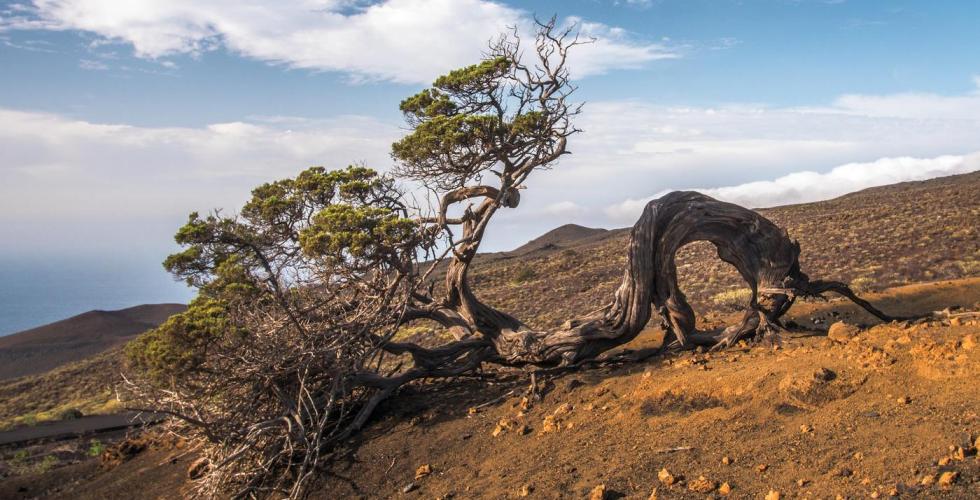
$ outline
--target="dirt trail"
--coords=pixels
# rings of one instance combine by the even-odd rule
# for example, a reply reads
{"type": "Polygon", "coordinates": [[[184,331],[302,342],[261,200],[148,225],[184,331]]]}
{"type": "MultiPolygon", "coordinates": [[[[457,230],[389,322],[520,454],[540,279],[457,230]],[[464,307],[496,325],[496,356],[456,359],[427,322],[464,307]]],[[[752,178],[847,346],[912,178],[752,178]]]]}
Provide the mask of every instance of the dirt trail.
{"type": "MultiPolygon", "coordinates": [[[[616,368],[603,368],[551,378],[542,400],[524,412],[517,395],[472,414],[466,410],[513,388],[523,389],[523,380],[488,391],[474,382],[446,395],[424,390],[389,403],[390,416],[369,429],[354,457],[334,469],[335,477],[325,481],[320,497],[501,498],[586,498],[597,485],[605,485],[606,497],[648,498],[655,487],[659,498],[700,498],[720,496],[718,487],[727,482],[733,498],[761,498],[771,491],[781,492],[781,498],[849,498],[901,496],[956,498],[980,498],[980,464],[970,443],[980,434],[980,346],[980,321],[952,321],[910,326],[895,324],[872,326],[841,342],[818,336],[791,338],[779,350],[766,347],[735,349],[716,354],[687,353],[616,368]],[[434,472],[415,481],[416,468],[427,463],[434,472]],[[665,468],[676,481],[670,487],[658,478],[665,468]],[[949,486],[922,485],[923,480],[938,482],[956,478],[949,486]]],[[[897,288],[871,297],[886,310],[897,313],[919,313],[957,305],[971,308],[980,301],[980,278],[897,288]]],[[[800,325],[823,327],[837,318],[873,325],[873,320],[846,303],[800,303],[789,316],[800,325]]],[[[639,347],[657,344],[657,330],[649,330],[637,343],[639,347]]]]}

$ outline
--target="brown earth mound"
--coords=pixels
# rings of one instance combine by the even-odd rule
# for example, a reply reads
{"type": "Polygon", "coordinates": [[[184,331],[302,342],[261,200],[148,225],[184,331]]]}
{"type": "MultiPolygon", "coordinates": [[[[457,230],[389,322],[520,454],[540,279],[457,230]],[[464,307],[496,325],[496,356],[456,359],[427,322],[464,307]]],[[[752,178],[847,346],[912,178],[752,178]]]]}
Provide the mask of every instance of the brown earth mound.
{"type": "Polygon", "coordinates": [[[180,304],[150,304],[114,311],[90,311],[64,320],[5,336],[0,337],[0,380],[46,372],[58,366],[89,357],[126,342],[142,332],[155,327],[172,315],[182,311],[187,307],[180,304]]]}

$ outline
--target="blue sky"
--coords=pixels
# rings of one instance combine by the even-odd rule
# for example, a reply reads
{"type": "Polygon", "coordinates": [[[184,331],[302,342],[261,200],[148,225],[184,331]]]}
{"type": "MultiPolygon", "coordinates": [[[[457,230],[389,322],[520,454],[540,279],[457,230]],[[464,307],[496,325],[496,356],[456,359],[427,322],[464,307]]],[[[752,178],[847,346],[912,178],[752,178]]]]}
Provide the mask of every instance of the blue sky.
{"type": "MultiPolygon", "coordinates": [[[[672,0],[637,2],[593,0],[507,3],[514,8],[541,15],[575,16],[627,30],[634,41],[660,43],[682,57],[582,81],[582,99],[643,99],[665,104],[714,105],[731,102],[750,102],[774,105],[822,105],[845,93],[877,94],[916,91],[956,94],[972,89],[971,76],[980,70],[980,29],[980,3],[966,1],[672,0]]],[[[194,126],[237,120],[254,115],[324,116],[353,113],[396,119],[396,102],[418,85],[381,82],[350,84],[350,74],[340,71],[289,69],[288,64],[235,54],[221,48],[190,53],[175,52],[155,59],[134,57],[132,44],[121,38],[109,41],[96,31],[4,29],[0,57],[5,76],[0,80],[0,106],[59,113],[91,121],[153,126],[194,126]],[[177,64],[174,69],[160,63],[177,64]]],[[[8,10],[19,2],[0,2],[8,10]]],[[[26,15],[14,10],[6,18],[26,15]]]]}
{"type": "Polygon", "coordinates": [[[830,197],[874,185],[980,169],[980,35],[980,1],[742,0],[590,0],[493,2],[485,0],[127,0],[0,1],[0,260],[33,263],[40,256],[133,261],[160,275],[159,262],[172,247],[171,235],[189,211],[239,207],[252,186],[318,164],[337,168],[359,160],[384,171],[391,166],[387,147],[405,131],[396,104],[444,71],[476,61],[489,38],[511,24],[526,31],[533,15],[557,17],[599,40],[572,57],[572,69],[586,106],[578,125],[586,131],[569,144],[573,153],[556,169],[533,176],[520,208],[501,215],[485,249],[509,249],[563,222],[610,227],[628,226],[645,201],[669,189],[694,188],[749,206],[764,206],[830,197]]]}

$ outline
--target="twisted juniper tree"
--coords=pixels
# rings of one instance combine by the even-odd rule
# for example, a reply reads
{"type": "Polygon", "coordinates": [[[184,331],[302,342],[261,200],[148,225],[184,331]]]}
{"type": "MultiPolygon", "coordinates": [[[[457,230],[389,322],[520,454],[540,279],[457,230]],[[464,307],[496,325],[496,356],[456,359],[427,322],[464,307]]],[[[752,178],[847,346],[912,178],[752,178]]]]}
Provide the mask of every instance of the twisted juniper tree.
{"type": "Polygon", "coordinates": [[[633,339],[657,311],[671,343],[682,348],[697,344],[723,346],[744,337],[771,335],[781,329],[779,319],[798,296],[834,291],[851,298],[881,319],[891,319],[854,295],[844,283],[810,281],[798,266],[799,246],[771,222],[755,212],[692,192],[676,192],[649,203],[631,232],[623,280],[609,303],[552,331],[535,331],[513,316],[480,301],[468,284],[468,272],[495,212],[519,206],[519,190],[533,172],[553,166],[565,154],[580,107],[568,100],[574,91],[567,65],[569,50],[586,41],[551,21],[540,25],[527,55],[516,32],[493,43],[483,62],[451,72],[400,104],[411,132],[392,146],[396,176],[439,194],[431,207],[412,206],[394,178],[357,165],[333,172],[314,166],[295,177],[259,186],[238,214],[192,215],[175,237],[185,250],[169,257],[164,266],[200,292],[188,310],[128,345],[128,387],[134,399],[180,419],[183,433],[199,444],[209,466],[197,481],[199,494],[247,496],[301,496],[315,470],[346,438],[363,426],[377,405],[394,391],[415,379],[462,375],[486,364],[552,366],[577,364],[633,339]],[[714,243],[720,258],[736,267],[753,292],[742,322],[718,335],[695,332],[693,312],[677,284],[675,254],[680,247],[701,239],[714,243]],[[431,348],[394,339],[399,327],[421,319],[435,321],[453,334],[454,341],[431,348]],[[445,265],[445,286],[433,287],[432,276],[445,265]]]}

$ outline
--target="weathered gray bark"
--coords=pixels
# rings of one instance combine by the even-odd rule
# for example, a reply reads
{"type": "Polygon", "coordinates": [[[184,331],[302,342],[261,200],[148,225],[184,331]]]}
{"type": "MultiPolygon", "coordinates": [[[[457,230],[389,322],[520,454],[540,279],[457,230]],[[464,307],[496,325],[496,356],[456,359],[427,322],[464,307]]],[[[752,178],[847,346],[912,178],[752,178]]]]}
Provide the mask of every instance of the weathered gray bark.
{"type": "Polygon", "coordinates": [[[757,212],[694,192],[673,192],[648,204],[630,234],[627,267],[613,300],[596,314],[569,321],[558,331],[540,332],[531,330],[518,320],[480,302],[468,287],[465,278],[470,259],[458,259],[451,263],[447,280],[453,305],[472,322],[473,329],[491,341],[496,351],[495,361],[508,364],[567,365],[595,357],[605,351],[633,340],[647,324],[654,310],[659,313],[667,330],[666,344],[673,341],[683,349],[696,344],[724,346],[743,338],[756,335],[773,335],[782,328],[778,320],[789,308],[797,296],[816,295],[830,291],[842,294],[884,321],[892,319],[855,295],[844,283],[812,281],[799,269],[800,247],[786,232],[757,212]],[[752,294],[741,323],[730,328],[719,336],[695,332],[695,314],[678,284],[675,259],[679,248],[696,241],[710,241],[717,249],[719,258],[735,267],[751,289],[752,294]]]}

